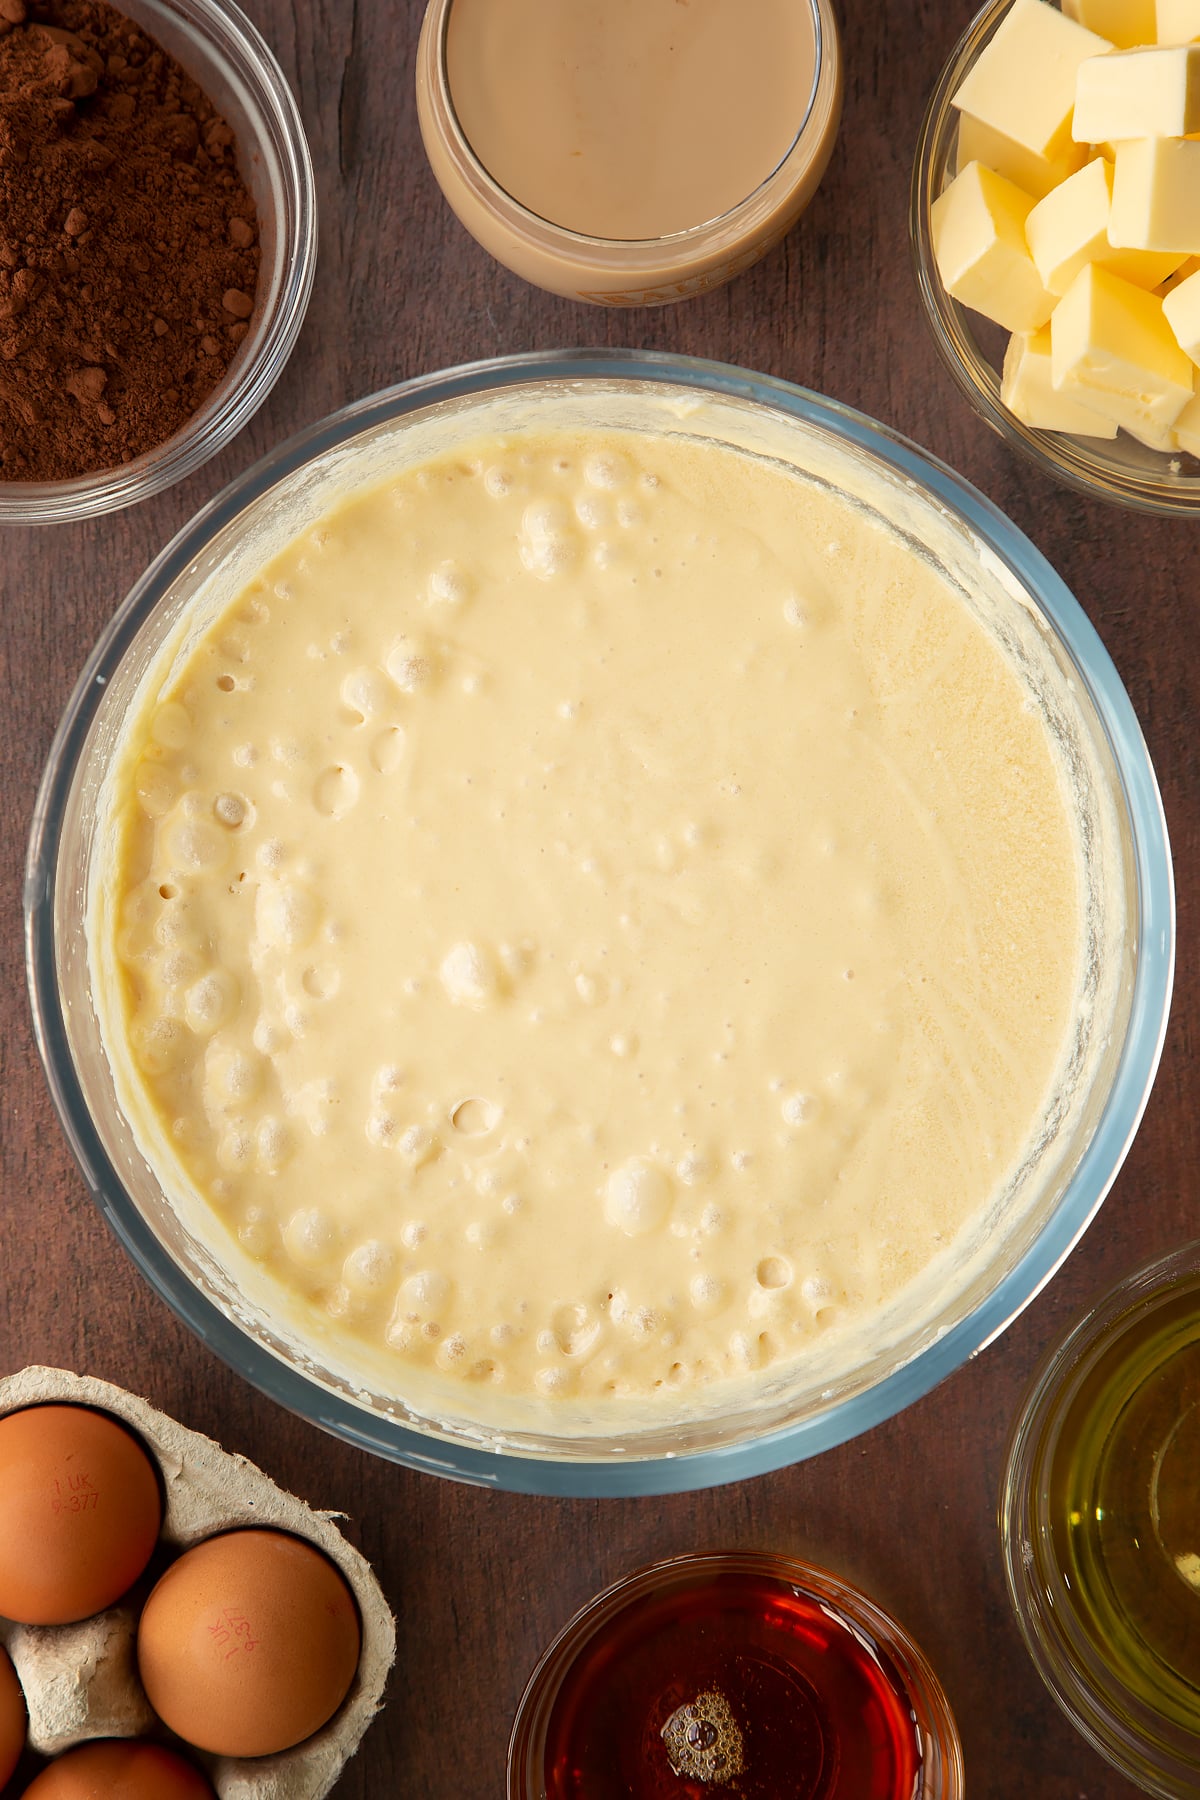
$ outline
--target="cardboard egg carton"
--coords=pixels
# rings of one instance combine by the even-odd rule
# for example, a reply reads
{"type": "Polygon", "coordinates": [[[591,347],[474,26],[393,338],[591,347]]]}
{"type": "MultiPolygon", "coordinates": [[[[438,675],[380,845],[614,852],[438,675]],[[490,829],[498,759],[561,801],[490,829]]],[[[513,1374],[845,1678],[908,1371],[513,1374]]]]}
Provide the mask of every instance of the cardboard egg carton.
{"type": "MultiPolygon", "coordinates": [[[[320,1800],[329,1793],[379,1708],[395,1652],[395,1625],[370,1565],[341,1535],[331,1514],[319,1512],[281,1489],[250,1461],[187,1429],[141,1399],[110,1383],[52,1368],[31,1367],[0,1381],[0,1416],[40,1402],[61,1402],[93,1406],[129,1424],[158,1463],[165,1496],[160,1541],[180,1552],[212,1534],[239,1527],[275,1527],[312,1541],[337,1565],[356,1597],[363,1638],[358,1669],[346,1700],[323,1728],[294,1749],[264,1758],[238,1759],[188,1750],[206,1769],[221,1800],[320,1800]]],[[[136,1613],[120,1604],[80,1623],[60,1626],[0,1625],[0,1633],[21,1679],[29,1714],[29,1745],[49,1757],[88,1739],[146,1735],[158,1725],[136,1675],[136,1613]]]]}

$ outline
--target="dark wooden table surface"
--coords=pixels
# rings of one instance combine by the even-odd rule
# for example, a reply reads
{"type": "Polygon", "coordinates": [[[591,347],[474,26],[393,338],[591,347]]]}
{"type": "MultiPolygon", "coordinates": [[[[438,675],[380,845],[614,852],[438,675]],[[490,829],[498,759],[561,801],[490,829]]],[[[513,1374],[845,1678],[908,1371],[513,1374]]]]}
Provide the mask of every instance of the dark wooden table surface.
{"type": "Polygon", "coordinates": [[[995,1532],[995,1497],[1005,1433],[1040,1351],[1078,1309],[1138,1261],[1195,1235],[1198,1116],[1190,1072],[1200,1013],[1194,954],[1197,893],[1200,521],[1151,521],[1053,488],[978,422],[939,365],[918,309],[905,225],[909,171],[922,103],[968,14],[969,0],[839,0],[848,86],[842,135],[825,183],[802,223],[766,261],[719,292],[672,309],[607,312],[549,298],[500,269],[468,238],[444,205],[421,152],[412,93],[420,0],[246,0],[295,86],[319,176],[322,243],[315,293],[298,349],[268,403],[223,457],[156,501],[86,525],[6,531],[0,541],[0,675],[3,679],[0,1100],[3,1138],[0,1370],[44,1361],[113,1379],[252,1459],[310,1502],[349,1514],[349,1532],[375,1565],[399,1621],[399,1655],[386,1708],[337,1788],[344,1800],[490,1800],[503,1794],[506,1738],[520,1689],[541,1647],[587,1596],[643,1561],[696,1547],[768,1547],[809,1556],[857,1581],[904,1620],[942,1676],[962,1729],[971,1800],[1110,1800],[1133,1793],[1080,1739],[1043,1689],[1008,1613],[995,1532]],[[98,631],[149,559],[207,497],[292,431],[346,401],[425,370],[495,354],[576,344],[655,347],[743,363],[838,397],[910,435],[976,482],[1048,555],[1094,620],[1129,689],[1156,763],[1175,850],[1180,954],[1173,1018],[1161,1070],[1140,1135],[1098,1220],[1062,1272],[1001,1341],[906,1413],[847,1446],[775,1475],[701,1494],[640,1501],[557,1501],[498,1495],[411,1474],[346,1448],[262,1398],[190,1336],[135,1272],[97,1214],[63,1144],[31,1039],[21,958],[20,880],[34,792],[57,719],[98,631]]]}

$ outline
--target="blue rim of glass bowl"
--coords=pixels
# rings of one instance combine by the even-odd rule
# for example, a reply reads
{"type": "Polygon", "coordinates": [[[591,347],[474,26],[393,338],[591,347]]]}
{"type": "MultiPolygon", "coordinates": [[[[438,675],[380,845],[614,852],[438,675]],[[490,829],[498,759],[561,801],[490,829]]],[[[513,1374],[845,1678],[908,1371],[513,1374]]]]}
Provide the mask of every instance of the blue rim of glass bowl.
{"type": "Polygon", "coordinates": [[[689,1491],[767,1473],[845,1442],[905,1409],[996,1338],[1052,1277],[1094,1216],[1122,1164],[1145,1107],[1164,1042],[1174,966],[1175,926],[1173,880],[1165,820],[1152,766],[1131,702],[1092,624],[1053,568],[1011,521],[959,475],[896,432],[835,401],[780,380],[709,361],[652,352],[569,350],[521,354],[421,376],[350,405],[287,441],[218,494],[172,540],[134,586],[93,649],[54,739],[34,811],[25,885],[26,961],[36,1037],[55,1106],[84,1179],[111,1228],[155,1291],[216,1355],[263,1393],[345,1441],[408,1467],[503,1490],[558,1495],[612,1496],[689,1491]],[[624,379],[692,388],[765,405],[863,450],[959,516],[1034,598],[1059,636],[1108,738],[1123,793],[1133,843],[1138,905],[1135,974],[1128,1027],[1107,1104],[1060,1203],[1022,1259],[971,1314],[875,1385],[816,1414],[758,1437],[698,1451],[606,1462],[521,1455],[433,1437],[330,1393],[257,1345],[191,1284],[129,1200],[92,1123],[71,1057],[60,1002],[52,933],[58,838],[77,763],[109,672],[123,658],[148,614],[215,535],[281,479],[360,432],[436,403],[500,390],[533,380],[624,379]]]}

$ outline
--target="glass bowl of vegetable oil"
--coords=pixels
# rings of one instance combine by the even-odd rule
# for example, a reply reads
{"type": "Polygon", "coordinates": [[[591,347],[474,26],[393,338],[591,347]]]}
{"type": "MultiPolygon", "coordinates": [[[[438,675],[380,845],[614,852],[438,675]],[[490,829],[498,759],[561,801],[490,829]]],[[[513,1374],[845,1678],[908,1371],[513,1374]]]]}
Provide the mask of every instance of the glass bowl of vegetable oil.
{"type": "Polygon", "coordinates": [[[1072,1721],[1097,1750],[1146,1792],[1170,1800],[1200,1795],[1200,1241],[1136,1272],[1073,1327],[1040,1368],[1011,1436],[1000,1500],[1000,1525],[1009,1591],[1023,1637],[1043,1678],[1072,1721]]]}

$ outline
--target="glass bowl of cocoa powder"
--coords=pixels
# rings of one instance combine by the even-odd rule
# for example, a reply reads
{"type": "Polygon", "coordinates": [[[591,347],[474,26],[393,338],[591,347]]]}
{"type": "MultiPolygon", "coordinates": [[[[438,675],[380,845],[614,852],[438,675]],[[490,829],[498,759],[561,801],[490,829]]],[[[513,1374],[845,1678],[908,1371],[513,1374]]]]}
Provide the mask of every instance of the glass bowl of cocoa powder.
{"type": "Polygon", "coordinates": [[[295,345],[311,291],[318,243],[312,164],[293,95],[266,42],[231,0],[83,0],[0,0],[0,522],[33,524],[93,516],[140,501],[194,472],[239,432],[269,393],[295,345]]]}

